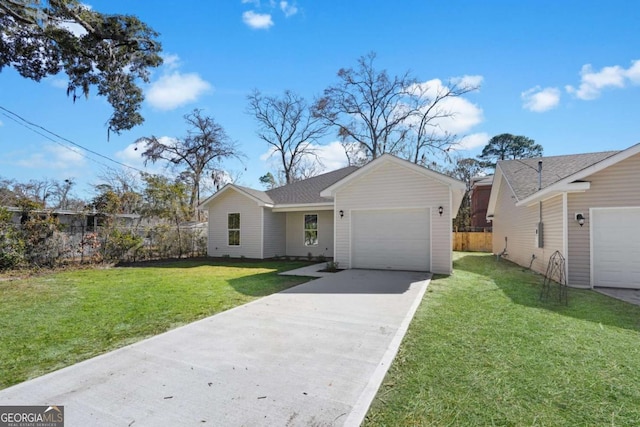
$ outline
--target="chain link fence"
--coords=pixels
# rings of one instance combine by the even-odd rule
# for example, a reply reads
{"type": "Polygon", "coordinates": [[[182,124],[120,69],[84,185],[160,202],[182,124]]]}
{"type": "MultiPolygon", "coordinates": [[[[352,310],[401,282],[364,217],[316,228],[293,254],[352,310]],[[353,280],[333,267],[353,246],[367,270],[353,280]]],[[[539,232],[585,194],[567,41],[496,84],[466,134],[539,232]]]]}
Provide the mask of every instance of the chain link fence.
{"type": "Polygon", "coordinates": [[[206,223],[192,224],[178,227],[167,224],[159,224],[152,226],[88,226],[64,225],[42,222],[35,227],[25,224],[3,224],[0,228],[0,252],[15,253],[15,260],[0,265],[0,269],[10,268],[15,265],[42,266],[53,266],[65,263],[130,262],[154,259],[206,256],[206,223]]]}

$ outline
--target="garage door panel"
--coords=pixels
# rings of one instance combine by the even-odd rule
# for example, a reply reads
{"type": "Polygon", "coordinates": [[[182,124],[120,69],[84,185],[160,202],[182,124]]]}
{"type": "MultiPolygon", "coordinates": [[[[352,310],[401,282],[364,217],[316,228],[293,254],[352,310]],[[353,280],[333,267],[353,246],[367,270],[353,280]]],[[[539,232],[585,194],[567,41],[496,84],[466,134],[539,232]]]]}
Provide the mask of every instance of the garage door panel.
{"type": "Polygon", "coordinates": [[[591,219],[593,230],[592,234],[593,240],[593,280],[594,286],[605,287],[630,288],[640,289],[640,229],[636,226],[640,221],[640,208],[618,208],[616,209],[593,209],[591,219]]]}
{"type": "Polygon", "coordinates": [[[429,211],[425,209],[395,209],[393,210],[378,210],[356,211],[352,213],[352,267],[361,268],[427,271],[430,267],[429,254],[430,247],[429,240],[429,211]]]}

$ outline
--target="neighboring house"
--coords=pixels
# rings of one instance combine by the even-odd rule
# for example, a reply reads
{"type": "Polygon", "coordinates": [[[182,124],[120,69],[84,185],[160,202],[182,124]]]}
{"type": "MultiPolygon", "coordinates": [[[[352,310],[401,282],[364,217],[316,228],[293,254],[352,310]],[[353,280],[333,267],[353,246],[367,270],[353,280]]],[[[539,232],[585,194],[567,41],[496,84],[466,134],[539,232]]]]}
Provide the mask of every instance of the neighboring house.
{"type": "Polygon", "coordinates": [[[465,189],[462,182],[390,155],[386,154],[360,168],[348,167],[267,191],[261,191],[229,184],[202,203],[200,208],[208,211],[209,224],[208,237],[208,255],[217,257],[222,256],[256,258],[262,259],[278,256],[322,256],[336,260],[340,267],[429,271],[448,274],[452,271],[451,225],[460,205],[465,189]]]}
{"type": "Polygon", "coordinates": [[[471,178],[470,203],[470,225],[473,229],[490,228],[492,227],[492,223],[486,219],[487,211],[493,180],[493,175],[488,176],[482,176],[471,178]]]}
{"type": "MultiPolygon", "coordinates": [[[[76,231],[81,229],[92,230],[96,227],[102,226],[107,215],[89,211],[81,211],[57,209],[39,209],[26,212],[22,208],[11,206],[4,208],[12,213],[11,223],[18,225],[26,221],[29,215],[38,215],[44,218],[50,216],[56,218],[61,225],[65,226],[70,230],[76,231]]],[[[115,214],[114,218],[118,226],[123,227],[134,227],[143,225],[148,226],[156,224],[158,220],[143,219],[139,214],[115,214]]]]}
{"type": "Polygon", "coordinates": [[[505,253],[508,259],[544,274],[550,257],[556,249],[565,257],[567,282],[569,286],[584,288],[601,287],[640,288],[640,143],[625,150],[573,155],[501,161],[497,164],[487,215],[493,222],[493,249],[495,253],[505,253]],[[537,173],[541,160],[541,174],[537,173]]]}

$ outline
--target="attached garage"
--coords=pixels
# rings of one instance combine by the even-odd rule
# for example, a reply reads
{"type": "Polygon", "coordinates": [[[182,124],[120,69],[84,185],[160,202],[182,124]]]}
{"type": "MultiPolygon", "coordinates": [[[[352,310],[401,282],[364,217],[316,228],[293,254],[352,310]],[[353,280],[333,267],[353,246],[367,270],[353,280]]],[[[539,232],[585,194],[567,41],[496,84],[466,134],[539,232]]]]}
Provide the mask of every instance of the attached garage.
{"type": "Polygon", "coordinates": [[[385,154],[320,192],[322,196],[334,200],[334,218],[335,222],[334,259],[343,268],[424,271],[440,274],[450,274],[452,270],[452,220],[456,215],[465,192],[465,183],[391,155],[385,154]]]}
{"type": "Polygon", "coordinates": [[[627,208],[593,208],[590,213],[591,219],[591,224],[592,286],[621,288],[640,289],[640,226],[640,207],[629,207],[627,208]]]}
{"type": "Polygon", "coordinates": [[[430,271],[430,214],[429,209],[380,209],[376,210],[354,210],[351,215],[352,243],[352,268],[359,268],[423,271],[430,271]]]}

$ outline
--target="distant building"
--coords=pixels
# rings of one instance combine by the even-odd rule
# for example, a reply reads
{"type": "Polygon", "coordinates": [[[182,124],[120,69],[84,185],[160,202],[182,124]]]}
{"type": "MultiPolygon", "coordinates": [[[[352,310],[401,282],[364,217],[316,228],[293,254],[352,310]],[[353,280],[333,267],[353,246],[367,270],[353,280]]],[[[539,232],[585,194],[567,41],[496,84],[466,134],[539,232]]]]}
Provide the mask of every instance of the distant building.
{"type": "MultiPolygon", "coordinates": [[[[50,216],[58,219],[58,222],[70,230],[86,229],[84,231],[90,231],[103,225],[106,215],[100,213],[89,211],[80,211],[56,209],[41,209],[25,212],[22,208],[10,206],[4,208],[12,213],[12,223],[18,225],[22,224],[27,220],[29,215],[39,215],[44,218],[50,216]]],[[[115,218],[118,226],[125,227],[148,226],[157,223],[158,221],[143,220],[139,214],[116,214],[115,218]]]]}
{"type": "Polygon", "coordinates": [[[486,215],[490,197],[493,179],[493,175],[481,176],[472,178],[471,182],[470,199],[470,205],[471,209],[470,216],[470,224],[472,228],[492,228],[492,223],[486,220],[486,215]]]}

